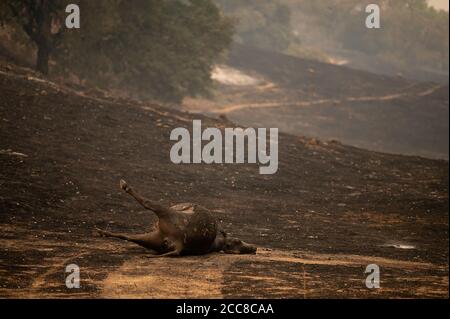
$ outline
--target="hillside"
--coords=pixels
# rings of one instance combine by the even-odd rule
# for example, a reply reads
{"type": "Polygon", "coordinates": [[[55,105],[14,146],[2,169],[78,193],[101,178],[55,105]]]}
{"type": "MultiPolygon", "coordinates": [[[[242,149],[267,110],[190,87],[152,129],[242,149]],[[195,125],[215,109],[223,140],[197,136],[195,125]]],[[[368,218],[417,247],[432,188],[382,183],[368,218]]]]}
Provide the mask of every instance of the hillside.
{"type": "Polygon", "coordinates": [[[392,77],[374,74],[345,67],[317,62],[245,46],[236,45],[231,52],[227,66],[255,79],[252,84],[218,82],[215,95],[210,99],[187,99],[184,103],[184,109],[191,112],[200,112],[214,115],[223,114],[240,125],[277,127],[284,132],[300,136],[317,137],[327,140],[334,139],[346,144],[376,151],[448,159],[449,111],[448,84],[424,83],[415,82],[399,77],[392,77]]]}
{"type": "MultiPolygon", "coordinates": [[[[171,130],[176,127],[192,127],[191,119],[201,119],[204,126],[224,128],[236,125],[224,120],[131,101],[91,97],[43,80],[29,70],[2,62],[0,66],[0,243],[0,297],[64,297],[168,297],[172,298],[199,297],[294,297],[298,298],[355,297],[448,297],[448,161],[376,153],[341,144],[283,134],[279,138],[279,169],[276,175],[259,175],[257,165],[174,165],[169,160],[171,130]],[[218,254],[183,258],[147,259],[145,250],[131,244],[109,239],[95,237],[92,232],[95,227],[126,232],[144,232],[156,219],[118,189],[119,178],[124,178],[147,196],[166,204],[189,201],[209,207],[228,232],[260,247],[258,254],[246,256],[218,254]],[[364,268],[373,262],[381,267],[381,290],[368,290],[364,284],[364,268]],[[81,288],[70,290],[64,286],[64,268],[73,262],[81,267],[81,288]]],[[[339,97],[354,96],[359,90],[349,83],[339,97]]],[[[334,97],[325,84],[320,96],[334,97]]],[[[372,94],[388,94],[391,84],[386,81],[386,88],[372,94]]]]}

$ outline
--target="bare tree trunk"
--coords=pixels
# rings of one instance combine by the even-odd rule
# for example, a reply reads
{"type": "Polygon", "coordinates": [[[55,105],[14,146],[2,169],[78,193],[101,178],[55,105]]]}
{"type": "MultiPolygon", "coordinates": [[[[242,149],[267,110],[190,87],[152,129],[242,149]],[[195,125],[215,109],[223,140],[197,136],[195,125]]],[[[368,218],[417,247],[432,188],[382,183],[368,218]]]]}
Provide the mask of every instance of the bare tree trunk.
{"type": "Polygon", "coordinates": [[[36,67],[37,71],[45,75],[48,75],[48,64],[49,60],[50,52],[48,45],[45,40],[41,43],[37,43],[38,47],[37,58],[36,67]]]}
{"type": "Polygon", "coordinates": [[[36,45],[38,50],[37,53],[36,70],[47,76],[49,72],[49,58],[54,45],[54,41],[51,30],[52,18],[50,11],[51,7],[50,0],[27,0],[29,1],[11,2],[8,3],[9,7],[14,15],[22,20],[21,24],[23,29],[30,38],[36,45]]]}
{"type": "Polygon", "coordinates": [[[49,61],[51,50],[51,19],[48,0],[38,0],[38,7],[36,20],[37,22],[37,29],[36,44],[38,48],[36,65],[36,69],[44,75],[48,75],[49,71],[48,63],[49,61]]]}

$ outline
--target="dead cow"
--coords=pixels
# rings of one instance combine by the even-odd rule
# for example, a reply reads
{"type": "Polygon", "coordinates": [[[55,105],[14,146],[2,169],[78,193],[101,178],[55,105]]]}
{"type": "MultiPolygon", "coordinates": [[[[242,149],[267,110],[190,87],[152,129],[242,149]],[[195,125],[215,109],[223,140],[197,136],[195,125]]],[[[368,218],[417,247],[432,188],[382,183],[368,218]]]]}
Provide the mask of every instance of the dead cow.
{"type": "Polygon", "coordinates": [[[227,236],[225,232],[220,230],[216,221],[208,210],[203,207],[189,203],[185,203],[177,204],[168,208],[151,201],[141,196],[128,185],[124,180],[120,180],[120,187],[126,192],[136,199],[143,207],[154,212],[158,216],[158,221],[154,230],[148,233],[135,235],[135,234],[114,233],[107,231],[98,229],[97,231],[101,236],[118,238],[132,242],[157,252],[153,257],[206,254],[210,252],[222,252],[233,254],[252,254],[256,253],[257,248],[253,245],[244,242],[237,238],[227,236]]]}

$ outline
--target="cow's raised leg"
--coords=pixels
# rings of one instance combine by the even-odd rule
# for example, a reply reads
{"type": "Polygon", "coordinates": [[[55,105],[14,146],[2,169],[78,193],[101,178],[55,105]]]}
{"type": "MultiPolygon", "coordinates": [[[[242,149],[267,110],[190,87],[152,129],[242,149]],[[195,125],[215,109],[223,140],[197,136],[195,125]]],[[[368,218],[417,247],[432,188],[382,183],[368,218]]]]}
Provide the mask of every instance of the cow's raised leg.
{"type": "Polygon", "coordinates": [[[139,194],[133,189],[122,179],[120,181],[120,188],[122,189],[133,197],[139,203],[145,208],[154,212],[159,218],[167,216],[176,213],[171,209],[163,206],[150,200],[145,198],[139,194]]]}

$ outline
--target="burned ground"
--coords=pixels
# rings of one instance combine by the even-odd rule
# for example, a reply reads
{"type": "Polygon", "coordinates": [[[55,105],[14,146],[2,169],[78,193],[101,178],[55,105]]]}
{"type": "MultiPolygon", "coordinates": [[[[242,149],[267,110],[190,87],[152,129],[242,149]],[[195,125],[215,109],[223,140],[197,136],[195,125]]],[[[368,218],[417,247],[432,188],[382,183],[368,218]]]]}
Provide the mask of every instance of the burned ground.
{"type": "Polygon", "coordinates": [[[204,126],[229,127],[231,123],[176,111],[159,106],[109,98],[93,98],[42,80],[28,70],[3,63],[0,69],[0,206],[0,297],[144,297],[298,297],[448,297],[448,162],[444,161],[371,152],[341,144],[284,134],[279,137],[279,169],[276,175],[259,175],[257,165],[174,165],[169,158],[171,130],[176,127],[191,127],[193,119],[201,119],[204,126]],[[92,232],[95,227],[118,231],[139,233],[148,230],[155,219],[151,212],[145,211],[118,188],[119,178],[124,178],[144,195],[167,205],[186,201],[195,202],[209,208],[228,232],[260,247],[258,254],[245,256],[217,254],[182,258],[148,259],[144,249],[125,242],[95,237],[92,232]],[[371,291],[364,286],[365,267],[373,262],[381,267],[381,289],[371,291]],[[81,289],[67,289],[64,282],[65,266],[74,263],[81,267],[81,289]]]}
{"type": "Polygon", "coordinates": [[[345,67],[322,63],[249,47],[236,45],[232,51],[227,65],[253,77],[258,83],[251,85],[226,85],[218,83],[214,98],[206,100],[194,99],[186,99],[184,106],[186,110],[213,114],[223,114],[239,124],[255,127],[277,127],[285,133],[310,136],[322,139],[336,139],[345,144],[376,151],[398,154],[418,155],[433,158],[448,159],[449,131],[449,105],[448,84],[422,83],[403,78],[378,75],[345,67]]]}

